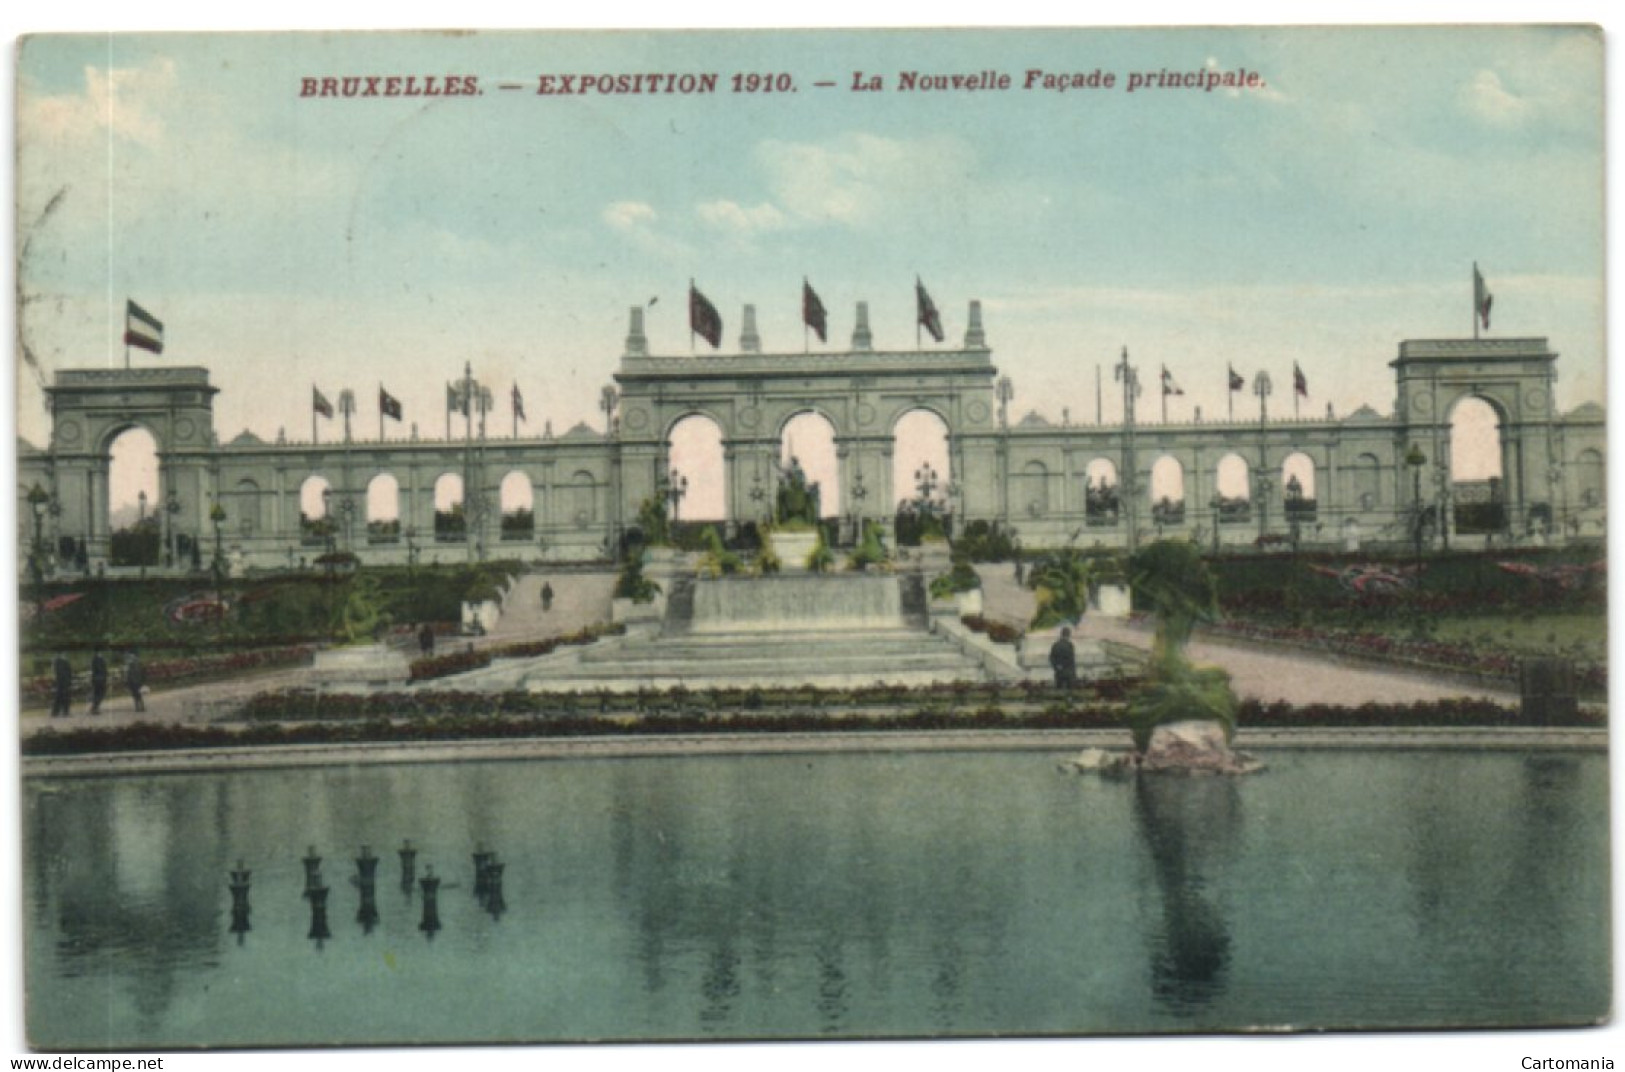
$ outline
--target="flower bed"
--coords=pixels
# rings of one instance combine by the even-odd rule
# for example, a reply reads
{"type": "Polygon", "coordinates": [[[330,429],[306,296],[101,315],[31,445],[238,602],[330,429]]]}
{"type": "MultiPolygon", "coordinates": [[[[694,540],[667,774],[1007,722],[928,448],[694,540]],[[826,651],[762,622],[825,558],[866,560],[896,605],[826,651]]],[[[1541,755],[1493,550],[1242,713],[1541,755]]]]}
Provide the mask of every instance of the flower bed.
{"type": "Polygon", "coordinates": [[[996,643],[1013,644],[1025,635],[1023,630],[1000,621],[989,619],[979,615],[967,615],[960,619],[962,624],[971,631],[984,634],[996,643]]]}
{"type": "Polygon", "coordinates": [[[537,657],[547,655],[564,646],[589,644],[606,635],[620,635],[626,631],[623,625],[588,626],[576,632],[542,640],[521,642],[416,659],[410,665],[410,681],[431,680],[487,667],[497,658],[537,657]]]}
{"type": "Polygon", "coordinates": [[[667,713],[786,712],[912,707],[945,710],[1006,705],[1029,709],[1080,704],[1113,705],[1122,703],[1139,679],[1119,678],[1086,683],[1063,695],[1047,682],[961,683],[909,686],[880,684],[843,689],[823,689],[815,687],[690,689],[683,687],[616,692],[605,690],[495,693],[448,689],[418,689],[360,694],[298,688],[258,694],[245,705],[240,716],[251,721],[405,719],[484,711],[544,716],[583,714],[646,715],[667,713]]]}

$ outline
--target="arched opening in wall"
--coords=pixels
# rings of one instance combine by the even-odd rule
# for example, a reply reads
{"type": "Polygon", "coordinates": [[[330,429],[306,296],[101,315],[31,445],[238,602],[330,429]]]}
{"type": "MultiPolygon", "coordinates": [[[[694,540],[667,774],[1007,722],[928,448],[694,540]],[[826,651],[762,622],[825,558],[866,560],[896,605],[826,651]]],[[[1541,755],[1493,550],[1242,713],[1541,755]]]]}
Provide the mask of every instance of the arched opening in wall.
{"type": "Polygon", "coordinates": [[[774,490],[774,516],[777,523],[802,522],[811,523],[839,515],[842,503],[834,427],[828,419],[818,413],[804,412],[789,419],[780,430],[779,451],[779,470],[774,490]]]}
{"type": "Polygon", "coordinates": [[[1382,465],[1379,457],[1370,453],[1362,453],[1355,458],[1350,468],[1352,501],[1360,511],[1370,511],[1379,507],[1383,501],[1382,465]]]}
{"type": "Polygon", "coordinates": [[[463,542],[467,537],[464,485],[461,475],[454,473],[445,473],[438,477],[434,485],[434,538],[437,543],[452,543],[463,542]]]}
{"type": "Polygon", "coordinates": [[[1222,458],[1216,467],[1217,511],[1219,524],[1240,524],[1250,521],[1252,509],[1251,499],[1250,468],[1246,460],[1237,454],[1231,453],[1222,458]]]}
{"type": "Polygon", "coordinates": [[[1298,525],[1313,524],[1317,517],[1317,505],[1315,479],[1315,468],[1313,459],[1303,452],[1295,452],[1284,460],[1281,471],[1282,501],[1285,519],[1288,525],[1298,525]]]}
{"type": "Polygon", "coordinates": [[[947,423],[937,413],[924,409],[913,409],[902,414],[893,426],[892,485],[899,515],[912,514],[922,519],[935,519],[939,524],[951,520],[954,504],[950,489],[954,488],[957,475],[953,471],[947,423]]]}
{"type": "Polygon", "coordinates": [[[374,476],[367,485],[366,500],[366,527],[367,541],[369,545],[390,544],[398,542],[401,536],[401,526],[399,514],[399,481],[390,473],[381,473],[374,476]]]}
{"type": "MultiPolygon", "coordinates": [[[[1509,521],[1503,466],[1504,448],[1501,419],[1495,408],[1480,397],[1466,397],[1456,403],[1450,414],[1450,447],[1449,472],[1455,531],[1464,535],[1505,532],[1509,521]]],[[[1421,476],[1420,497],[1423,505],[1429,501],[1432,491],[1431,475],[1424,464],[1421,476]]],[[[1543,506],[1548,517],[1550,504],[1543,501],[1530,504],[1532,509],[1543,506]]],[[[1412,479],[1411,496],[1416,496],[1415,474],[1408,474],[1412,479]]]]}
{"type": "Polygon", "coordinates": [[[1606,494],[1606,482],[1605,459],[1599,451],[1587,448],[1578,454],[1575,461],[1574,485],[1579,506],[1587,510],[1604,505],[1606,494]]]}
{"type": "Polygon", "coordinates": [[[1032,460],[1025,463],[1015,475],[1012,499],[1019,507],[1022,514],[1031,519],[1038,519],[1047,516],[1051,511],[1050,474],[1047,466],[1040,460],[1032,460]]]}
{"type": "Polygon", "coordinates": [[[564,517],[569,524],[578,529],[587,529],[598,521],[598,485],[592,473],[585,470],[577,470],[569,479],[563,490],[564,517]]]}
{"type": "Polygon", "coordinates": [[[505,475],[499,486],[500,524],[500,539],[504,541],[527,542],[534,537],[535,527],[534,504],[534,490],[530,477],[523,471],[512,471],[505,475]]]}
{"type": "Polygon", "coordinates": [[[109,552],[110,564],[116,566],[156,566],[160,560],[164,511],[159,496],[157,440],[145,428],[133,427],[119,434],[110,444],[107,514],[111,538],[109,552]]]}
{"type": "MultiPolygon", "coordinates": [[[[716,523],[727,519],[727,473],[722,429],[713,418],[693,413],[677,421],[670,429],[667,442],[668,471],[662,474],[658,486],[667,518],[679,525],[692,522],[716,523]]],[[[764,483],[770,478],[765,472],[759,475],[764,483]]]]}
{"type": "Polygon", "coordinates": [[[1118,471],[1114,462],[1104,458],[1095,458],[1090,461],[1085,470],[1085,503],[1086,525],[1093,527],[1116,526],[1121,512],[1118,471]]]}
{"type": "Polygon", "coordinates": [[[1152,465],[1150,476],[1151,512],[1153,524],[1159,527],[1183,525],[1186,517],[1183,466],[1175,457],[1164,455],[1152,465]]]}
{"type": "Polygon", "coordinates": [[[258,483],[250,478],[242,478],[234,486],[227,501],[223,504],[227,514],[226,526],[243,538],[250,538],[264,526],[262,493],[258,483]]]}
{"type": "Polygon", "coordinates": [[[330,515],[332,507],[331,485],[327,479],[318,475],[311,475],[302,482],[299,495],[300,509],[300,532],[302,545],[314,547],[327,545],[336,535],[336,528],[330,515]]]}

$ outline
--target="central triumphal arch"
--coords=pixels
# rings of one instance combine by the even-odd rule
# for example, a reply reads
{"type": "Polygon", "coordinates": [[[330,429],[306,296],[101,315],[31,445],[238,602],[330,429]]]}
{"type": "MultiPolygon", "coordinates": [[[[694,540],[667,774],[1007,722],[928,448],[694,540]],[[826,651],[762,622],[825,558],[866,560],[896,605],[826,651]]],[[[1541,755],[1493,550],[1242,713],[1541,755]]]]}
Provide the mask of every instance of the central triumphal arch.
{"type": "Polygon", "coordinates": [[[634,307],[620,371],[614,377],[620,388],[619,451],[621,503],[631,505],[661,494],[672,428],[687,417],[704,416],[722,431],[726,519],[731,532],[744,522],[761,522],[771,512],[780,467],[780,442],[785,425],[800,414],[813,413],[827,420],[834,431],[840,498],[849,524],[869,519],[890,523],[900,498],[911,497],[912,489],[893,488],[895,429],[905,415],[922,409],[938,416],[947,428],[951,485],[966,516],[990,516],[996,511],[997,457],[990,435],[995,427],[995,369],[982,327],[979,303],[972,302],[963,346],[954,350],[874,350],[864,305],[860,304],[850,350],[830,353],[763,353],[748,327],[738,354],[663,356],[649,354],[640,308],[634,307]]]}

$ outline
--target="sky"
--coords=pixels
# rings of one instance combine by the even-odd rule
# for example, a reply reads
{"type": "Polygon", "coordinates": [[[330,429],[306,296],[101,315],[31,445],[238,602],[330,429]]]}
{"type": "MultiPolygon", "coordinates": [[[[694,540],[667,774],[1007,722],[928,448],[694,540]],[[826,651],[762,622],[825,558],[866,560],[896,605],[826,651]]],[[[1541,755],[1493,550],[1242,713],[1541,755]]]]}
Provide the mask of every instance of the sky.
{"type": "Polygon", "coordinates": [[[856,301],[868,301],[876,348],[913,348],[916,276],[941,308],[949,348],[963,339],[968,300],[981,299],[995,362],[1016,386],[1011,414],[1094,422],[1096,369],[1105,368],[1107,422],[1120,410],[1110,370],[1125,345],[1147,386],[1138,419],[1159,420],[1162,367],[1185,393],[1170,400],[1171,419],[1225,413],[1227,365],[1249,378],[1237,415],[1257,413],[1250,381],[1262,369],[1275,380],[1274,413],[1289,412],[1294,361],[1308,380],[1307,413],[1393,408],[1392,358],[1401,339],[1469,335],[1475,261],[1494,292],[1491,336],[1547,335],[1560,357],[1559,406],[1603,399],[1601,41],[1583,28],[1030,30],[348,35],[84,35],[29,38],[18,57],[20,339],[18,434],[43,444],[48,424],[38,384],[59,368],[120,366],[126,297],[164,321],[164,355],[133,351],[134,363],[205,365],[218,385],[217,433],[310,439],[312,387],[357,393],[356,435],[376,437],[379,385],[404,402],[406,421],[386,434],[444,434],[443,385],[469,364],[501,401],[493,429],[510,432],[509,388],[519,385],[532,434],[600,421],[598,395],[618,364],[631,305],[646,305],[653,352],[690,353],[685,291],[692,278],[723,314],[723,353],[737,352],[740,306],[754,303],[765,350],[801,350],[800,284],[809,279],[831,314],[829,350],[847,345],[856,301]],[[715,94],[539,95],[542,74],[717,73],[715,94]],[[301,96],[306,77],[472,75],[481,95],[352,99],[301,96]],[[1131,74],[1256,71],[1255,89],[1126,88],[1131,74]],[[908,72],[1010,75],[1005,91],[903,91],[908,72]],[[1116,75],[1114,88],[1027,89],[1028,73],[1116,75]],[[731,93],[732,74],[788,75],[793,92],[731,93]],[[852,89],[879,75],[881,92],[852,89]]]}

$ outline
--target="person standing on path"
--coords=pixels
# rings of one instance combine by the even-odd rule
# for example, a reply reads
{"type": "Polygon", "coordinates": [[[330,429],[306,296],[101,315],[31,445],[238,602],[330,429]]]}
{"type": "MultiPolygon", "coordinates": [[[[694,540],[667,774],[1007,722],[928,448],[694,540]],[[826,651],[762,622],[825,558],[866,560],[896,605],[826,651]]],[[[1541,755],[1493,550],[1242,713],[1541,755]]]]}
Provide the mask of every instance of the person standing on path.
{"type": "Polygon", "coordinates": [[[1071,628],[1063,627],[1057,640],[1051,648],[1049,655],[1050,664],[1054,673],[1056,688],[1064,690],[1072,689],[1076,680],[1076,657],[1075,648],[1070,638],[1071,628]]]}
{"type": "Polygon", "coordinates": [[[145,683],[145,675],[144,668],[136,651],[132,649],[128,655],[125,667],[125,683],[134,701],[135,712],[144,712],[145,708],[141,693],[145,683]]]}
{"type": "Polygon", "coordinates": [[[53,661],[53,698],[50,717],[68,717],[70,713],[72,678],[72,668],[65,654],[58,652],[53,661]]]}
{"type": "Polygon", "coordinates": [[[100,706],[106,696],[109,676],[107,660],[99,644],[94,650],[91,663],[91,687],[90,714],[94,716],[100,714],[100,706]]]}
{"type": "Polygon", "coordinates": [[[435,641],[434,632],[430,624],[424,623],[420,629],[418,637],[420,648],[420,654],[424,657],[432,656],[434,652],[435,641]]]}
{"type": "Polygon", "coordinates": [[[541,600],[544,613],[549,612],[554,598],[554,592],[549,582],[544,581],[541,591],[541,600]]]}

